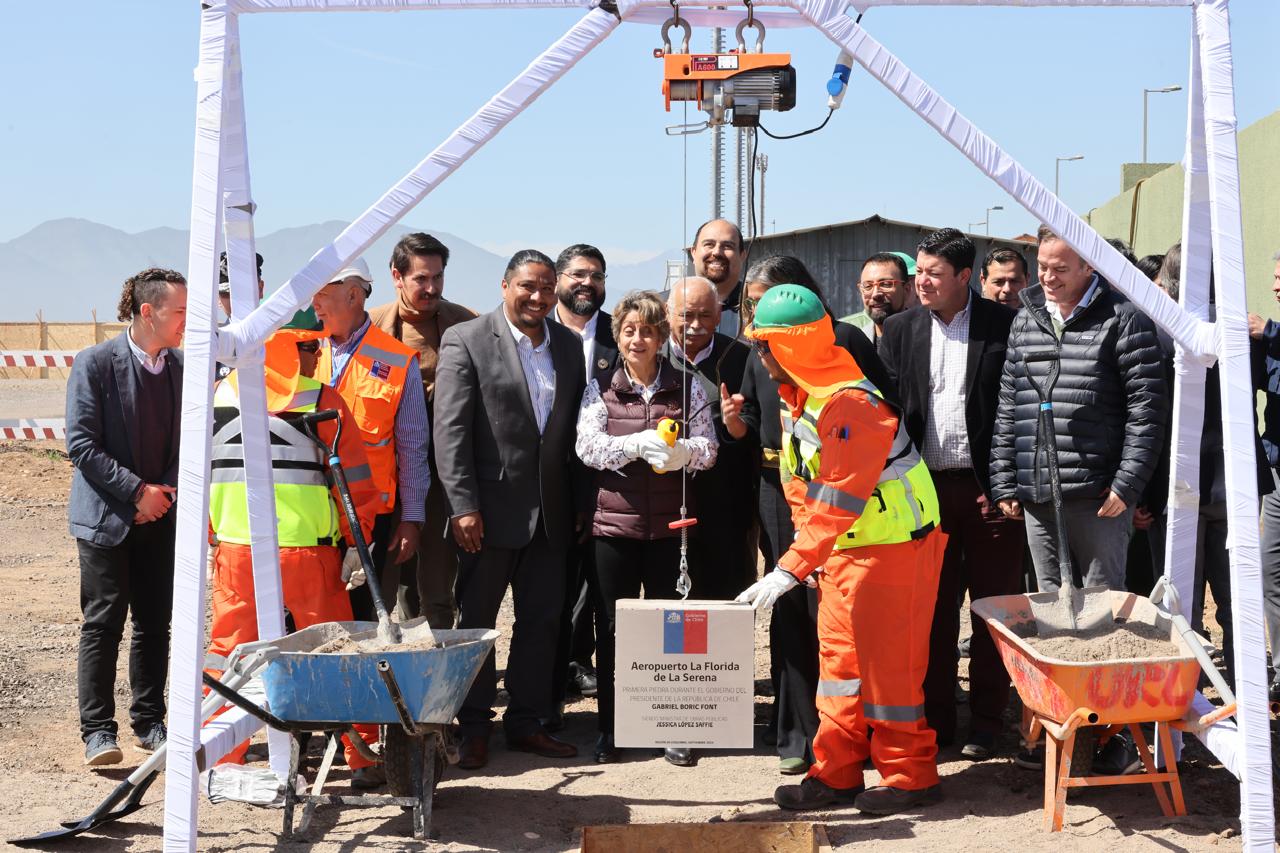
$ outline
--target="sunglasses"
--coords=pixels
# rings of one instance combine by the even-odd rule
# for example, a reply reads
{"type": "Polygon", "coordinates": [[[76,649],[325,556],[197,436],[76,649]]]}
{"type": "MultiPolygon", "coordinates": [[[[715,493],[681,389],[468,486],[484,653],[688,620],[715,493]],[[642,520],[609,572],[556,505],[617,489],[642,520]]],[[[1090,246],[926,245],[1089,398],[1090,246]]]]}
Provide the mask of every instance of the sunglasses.
{"type": "Polygon", "coordinates": [[[300,342],[297,345],[299,351],[311,354],[317,353],[320,347],[319,341],[312,340],[300,342]]]}

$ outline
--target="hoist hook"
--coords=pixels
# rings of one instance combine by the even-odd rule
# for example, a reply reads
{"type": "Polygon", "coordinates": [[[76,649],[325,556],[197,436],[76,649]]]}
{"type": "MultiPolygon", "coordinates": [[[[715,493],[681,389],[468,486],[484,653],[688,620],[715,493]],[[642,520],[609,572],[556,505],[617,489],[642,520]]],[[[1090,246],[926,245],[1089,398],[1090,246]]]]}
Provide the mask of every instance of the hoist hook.
{"type": "Polygon", "coordinates": [[[663,53],[668,54],[672,53],[669,33],[671,28],[678,25],[683,31],[681,53],[689,54],[689,44],[691,37],[691,27],[689,23],[680,17],[678,4],[675,0],[671,0],[671,5],[673,9],[673,17],[664,22],[661,31],[663,42],[663,53]]]}

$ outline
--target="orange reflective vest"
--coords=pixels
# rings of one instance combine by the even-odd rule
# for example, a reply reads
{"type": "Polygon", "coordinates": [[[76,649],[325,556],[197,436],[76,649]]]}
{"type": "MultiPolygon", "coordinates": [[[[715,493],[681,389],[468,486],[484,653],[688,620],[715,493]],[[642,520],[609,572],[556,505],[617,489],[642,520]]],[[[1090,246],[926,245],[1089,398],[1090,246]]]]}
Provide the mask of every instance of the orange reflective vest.
{"type": "MultiPolygon", "coordinates": [[[[355,352],[351,356],[335,388],[352,413],[362,435],[374,483],[381,495],[384,512],[390,512],[395,504],[397,476],[394,430],[395,418],[407,382],[410,362],[418,353],[371,323],[355,352]]],[[[328,341],[321,347],[315,377],[326,384],[332,384],[332,342],[328,341]]],[[[415,375],[412,381],[421,381],[420,376],[415,375]]]]}

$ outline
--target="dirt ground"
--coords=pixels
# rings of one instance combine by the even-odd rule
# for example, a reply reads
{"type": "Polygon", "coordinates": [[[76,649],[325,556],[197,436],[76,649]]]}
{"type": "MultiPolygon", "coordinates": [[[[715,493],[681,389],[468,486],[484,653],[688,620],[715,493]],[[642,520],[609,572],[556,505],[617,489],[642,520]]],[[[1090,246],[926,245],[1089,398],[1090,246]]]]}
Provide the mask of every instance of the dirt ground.
{"type": "MultiPolygon", "coordinates": [[[[772,790],[782,781],[772,749],[760,743],[750,752],[707,752],[695,768],[678,768],[638,750],[621,763],[600,768],[591,761],[595,702],[581,699],[568,706],[564,737],[581,748],[579,759],[557,762],[506,751],[497,732],[490,765],[481,772],[450,771],[438,790],[432,842],[413,842],[409,815],[395,807],[362,810],[322,808],[305,837],[287,842],[281,835],[282,812],[239,805],[201,803],[199,849],[210,851],[494,851],[566,851],[579,849],[582,825],[635,823],[791,820],[771,803],[772,790]]],[[[70,469],[59,442],[0,442],[0,661],[0,778],[11,794],[0,799],[0,823],[7,838],[55,828],[60,821],[85,815],[145,757],[124,737],[125,764],[96,773],[83,767],[76,715],[75,661],[79,627],[77,561],[65,518],[70,469]]],[[[1041,828],[1042,776],[1016,767],[1008,760],[1018,744],[1015,733],[1004,736],[1000,758],[977,764],[960,759],[958,744],[940,753],[945,801],[919,812],[874,820],[847,809],[802,816],[824,823],[837,850],[870,841],[883,851],[941,850],[1091,851],[1105,849],[1214,851],[1238,848],[1238,789],[1233,779],[1192,739],[1181,770],[1189,814],[1164,819],[1149,787],[1134,785],[1072,793],[1062,834],[1049,835],[1041,828]]],[[[78,851],[156,851],[162,847],[162,778],[136,814],[57,848],[78,851]]],[[[757,625],[757,693],[768,693],[764,619],[757,625]]],[[[127,682],[122,654],[117,693],[121,731],[127,733],[127,682]]],[[[757,698],[757,722],[765,720],[771,696],[757,698]]],[[[505,639],[499,642],[499,668],[505,655],[505,639]]],[[[510,632],[510,610],[499,627],[510,632]]],[[[1011,721],[1019,714],[1015,701],[1008,710],[1011,721]]],[[[345,783],[345,769],[334,776],[345,783]]]]}

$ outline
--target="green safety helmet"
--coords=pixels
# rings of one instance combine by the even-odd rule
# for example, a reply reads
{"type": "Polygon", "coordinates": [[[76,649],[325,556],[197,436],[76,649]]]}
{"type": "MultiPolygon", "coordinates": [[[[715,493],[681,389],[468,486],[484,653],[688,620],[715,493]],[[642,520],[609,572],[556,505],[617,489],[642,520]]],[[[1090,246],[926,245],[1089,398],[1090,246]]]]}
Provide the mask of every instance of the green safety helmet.
{"type": "Polygon", "coordinates": [[[758,334],[772,330],[807,325],[815,322],[826,316],[826,311],[819,297],[809,289],[793,284],[786,284],[770,288],[761,299],[756,308],[753,320],[753,331],[758,334]]]}
{"type": "Polygon", "coordinates": [[[313,331],[318,331],[323,330],[323,324],[318,319],[312,306],[295,313],[291,320],[281,327],[283,329],[313,331]]]}
{"type": "Polygon", "coordinates": [[[903,252],[895,251],[889,253],[902,259],[904,263],[909,276],[914,276],[916,273],[916,259],[910,255],[903,252]]]}

